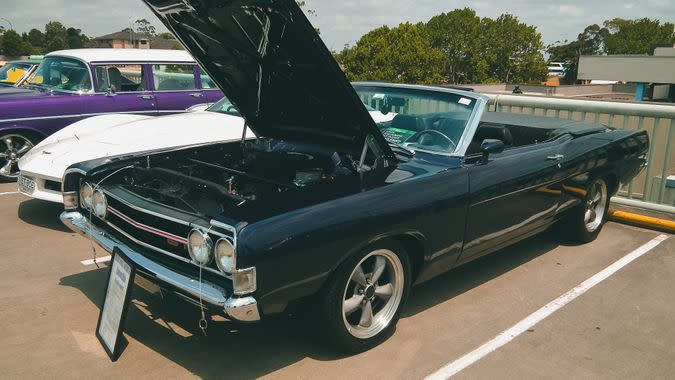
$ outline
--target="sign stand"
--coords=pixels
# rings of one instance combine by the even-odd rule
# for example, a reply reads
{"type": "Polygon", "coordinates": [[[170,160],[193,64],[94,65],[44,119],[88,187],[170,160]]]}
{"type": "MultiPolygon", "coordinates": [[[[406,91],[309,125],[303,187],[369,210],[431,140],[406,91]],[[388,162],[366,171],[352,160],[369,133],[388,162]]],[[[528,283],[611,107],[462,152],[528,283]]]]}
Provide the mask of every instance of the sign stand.
{"type": "Polygon", "coordinates": [[[135,268],[133,262],[125,256],[123,252],[116,247],[113,252],[109,274],[103,302],[97,324],[96,335],[100,342],[112,361],[116,361],[119,356],[121,349],[120,340],[122,336],[123,327],[130,299],[133,281],[135,274],[135,268]]]}

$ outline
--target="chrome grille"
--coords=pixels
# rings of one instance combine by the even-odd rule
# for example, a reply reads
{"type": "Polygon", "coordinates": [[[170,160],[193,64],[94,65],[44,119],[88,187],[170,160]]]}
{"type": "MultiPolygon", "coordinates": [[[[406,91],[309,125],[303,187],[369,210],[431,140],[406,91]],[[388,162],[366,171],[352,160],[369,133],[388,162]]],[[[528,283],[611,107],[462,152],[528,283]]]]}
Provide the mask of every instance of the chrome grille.
{"type": "MultiPolygon", "coordinates": [[[[193,265],[187,250],[187,236],[193,228],[200,227],[207,230],[214,242],[225,236],[234,243],[235,238],[231,228],[222,228],[211,226],[202,226],[183,220],[173,218],[130,204],[108,191],[105,191],[108,203],[108,212],[105,223],[130,240],[144,247],[193,265]]],[[[218,270],[214,262],[204,269],[224,276],[229,277],[218,270]]]]}

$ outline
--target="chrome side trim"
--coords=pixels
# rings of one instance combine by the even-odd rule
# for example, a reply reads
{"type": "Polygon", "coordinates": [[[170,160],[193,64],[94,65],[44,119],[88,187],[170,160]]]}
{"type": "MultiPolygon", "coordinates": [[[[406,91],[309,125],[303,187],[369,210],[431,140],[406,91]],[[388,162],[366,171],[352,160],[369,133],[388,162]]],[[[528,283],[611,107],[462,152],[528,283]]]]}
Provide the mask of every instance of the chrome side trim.
{"type": "Polygon", "coordinates": [[[210,305],[221,307],[226,315],[235,320],[247,322],[256,321],[261,319],[256,299],[252,297],[236,297],[228,296],[224,288],[204,280],[200,283],[198,279],[180,274],[145,257],[96,227],[91,225],[85,217],[79,212],[63,212],[60,216],[61,221],[72,230],[84,236],[90,236],[100,246],[108,252],[112,252],[116,246],[139,268],[141,272],[151,277],[157,282],[169,285],[177,289],[179,294],[183,295],[193,301],[199,299],[210,305]]]}
{"type": "MultiPolygon", "coordinates": [[[[24,118],[4,119],[0,119],[0,122],[15,122],[20,121],[43,120],[63,119],[72,118],[86,118],[96,116],[108,115],[113,114],[155,114],[159,112],[156,110],[139,110],[137,111],[116,111],[96,113],[81,114],[61,115],[50,116],[32,117],[24,118]]],[[[184,113],[186,110],[181,110],[177,111],[163,111],[166,112],[171,112],[175,113],[177,112],[184,113]]]]}

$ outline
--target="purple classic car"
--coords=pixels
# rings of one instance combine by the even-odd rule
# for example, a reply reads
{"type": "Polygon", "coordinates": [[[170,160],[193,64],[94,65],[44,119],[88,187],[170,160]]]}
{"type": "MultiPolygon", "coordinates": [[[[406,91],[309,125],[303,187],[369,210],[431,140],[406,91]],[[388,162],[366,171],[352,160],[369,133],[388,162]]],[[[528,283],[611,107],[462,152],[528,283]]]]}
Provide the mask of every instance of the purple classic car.
{"type": "Polygon", "coordinates": [[[192,57],[186,51],[172,50],[114,49],[77,49],[49,53],[25,84],[9,91],[0,91],[0,180],[14,179],[18,174],[18,159],[40,141],[51,134],[72,123],[87,117],[108,113],[160,114],[184,112],[194,104],[213,103],[224,95],[201,70],[192,57]]]}

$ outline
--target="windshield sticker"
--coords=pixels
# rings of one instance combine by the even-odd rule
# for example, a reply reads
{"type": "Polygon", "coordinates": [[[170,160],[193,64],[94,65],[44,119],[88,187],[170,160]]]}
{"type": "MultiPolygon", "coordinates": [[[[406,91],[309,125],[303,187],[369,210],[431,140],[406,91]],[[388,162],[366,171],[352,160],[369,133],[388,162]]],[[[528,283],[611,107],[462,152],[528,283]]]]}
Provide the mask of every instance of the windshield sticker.
{"type": "Polygon", "coordinates": [[[382,131],[385,138],[389,143],[395,144],[399,144],[405,141],[417,132],[404,129],[396,128],[387,128],[382,131]]]}
{"type": "Polygon", "coordinates": [[[373,97],[373,99],[383,99],[385,98],[385,94],[374,94],[373,97]]]}
{"type": "Polygon", "coordinates": [[[467,105],[467,106],[471,104],[471,100],[467,98],[460,98],[458,102],[459,103],[463,105],[467,105]]]}

